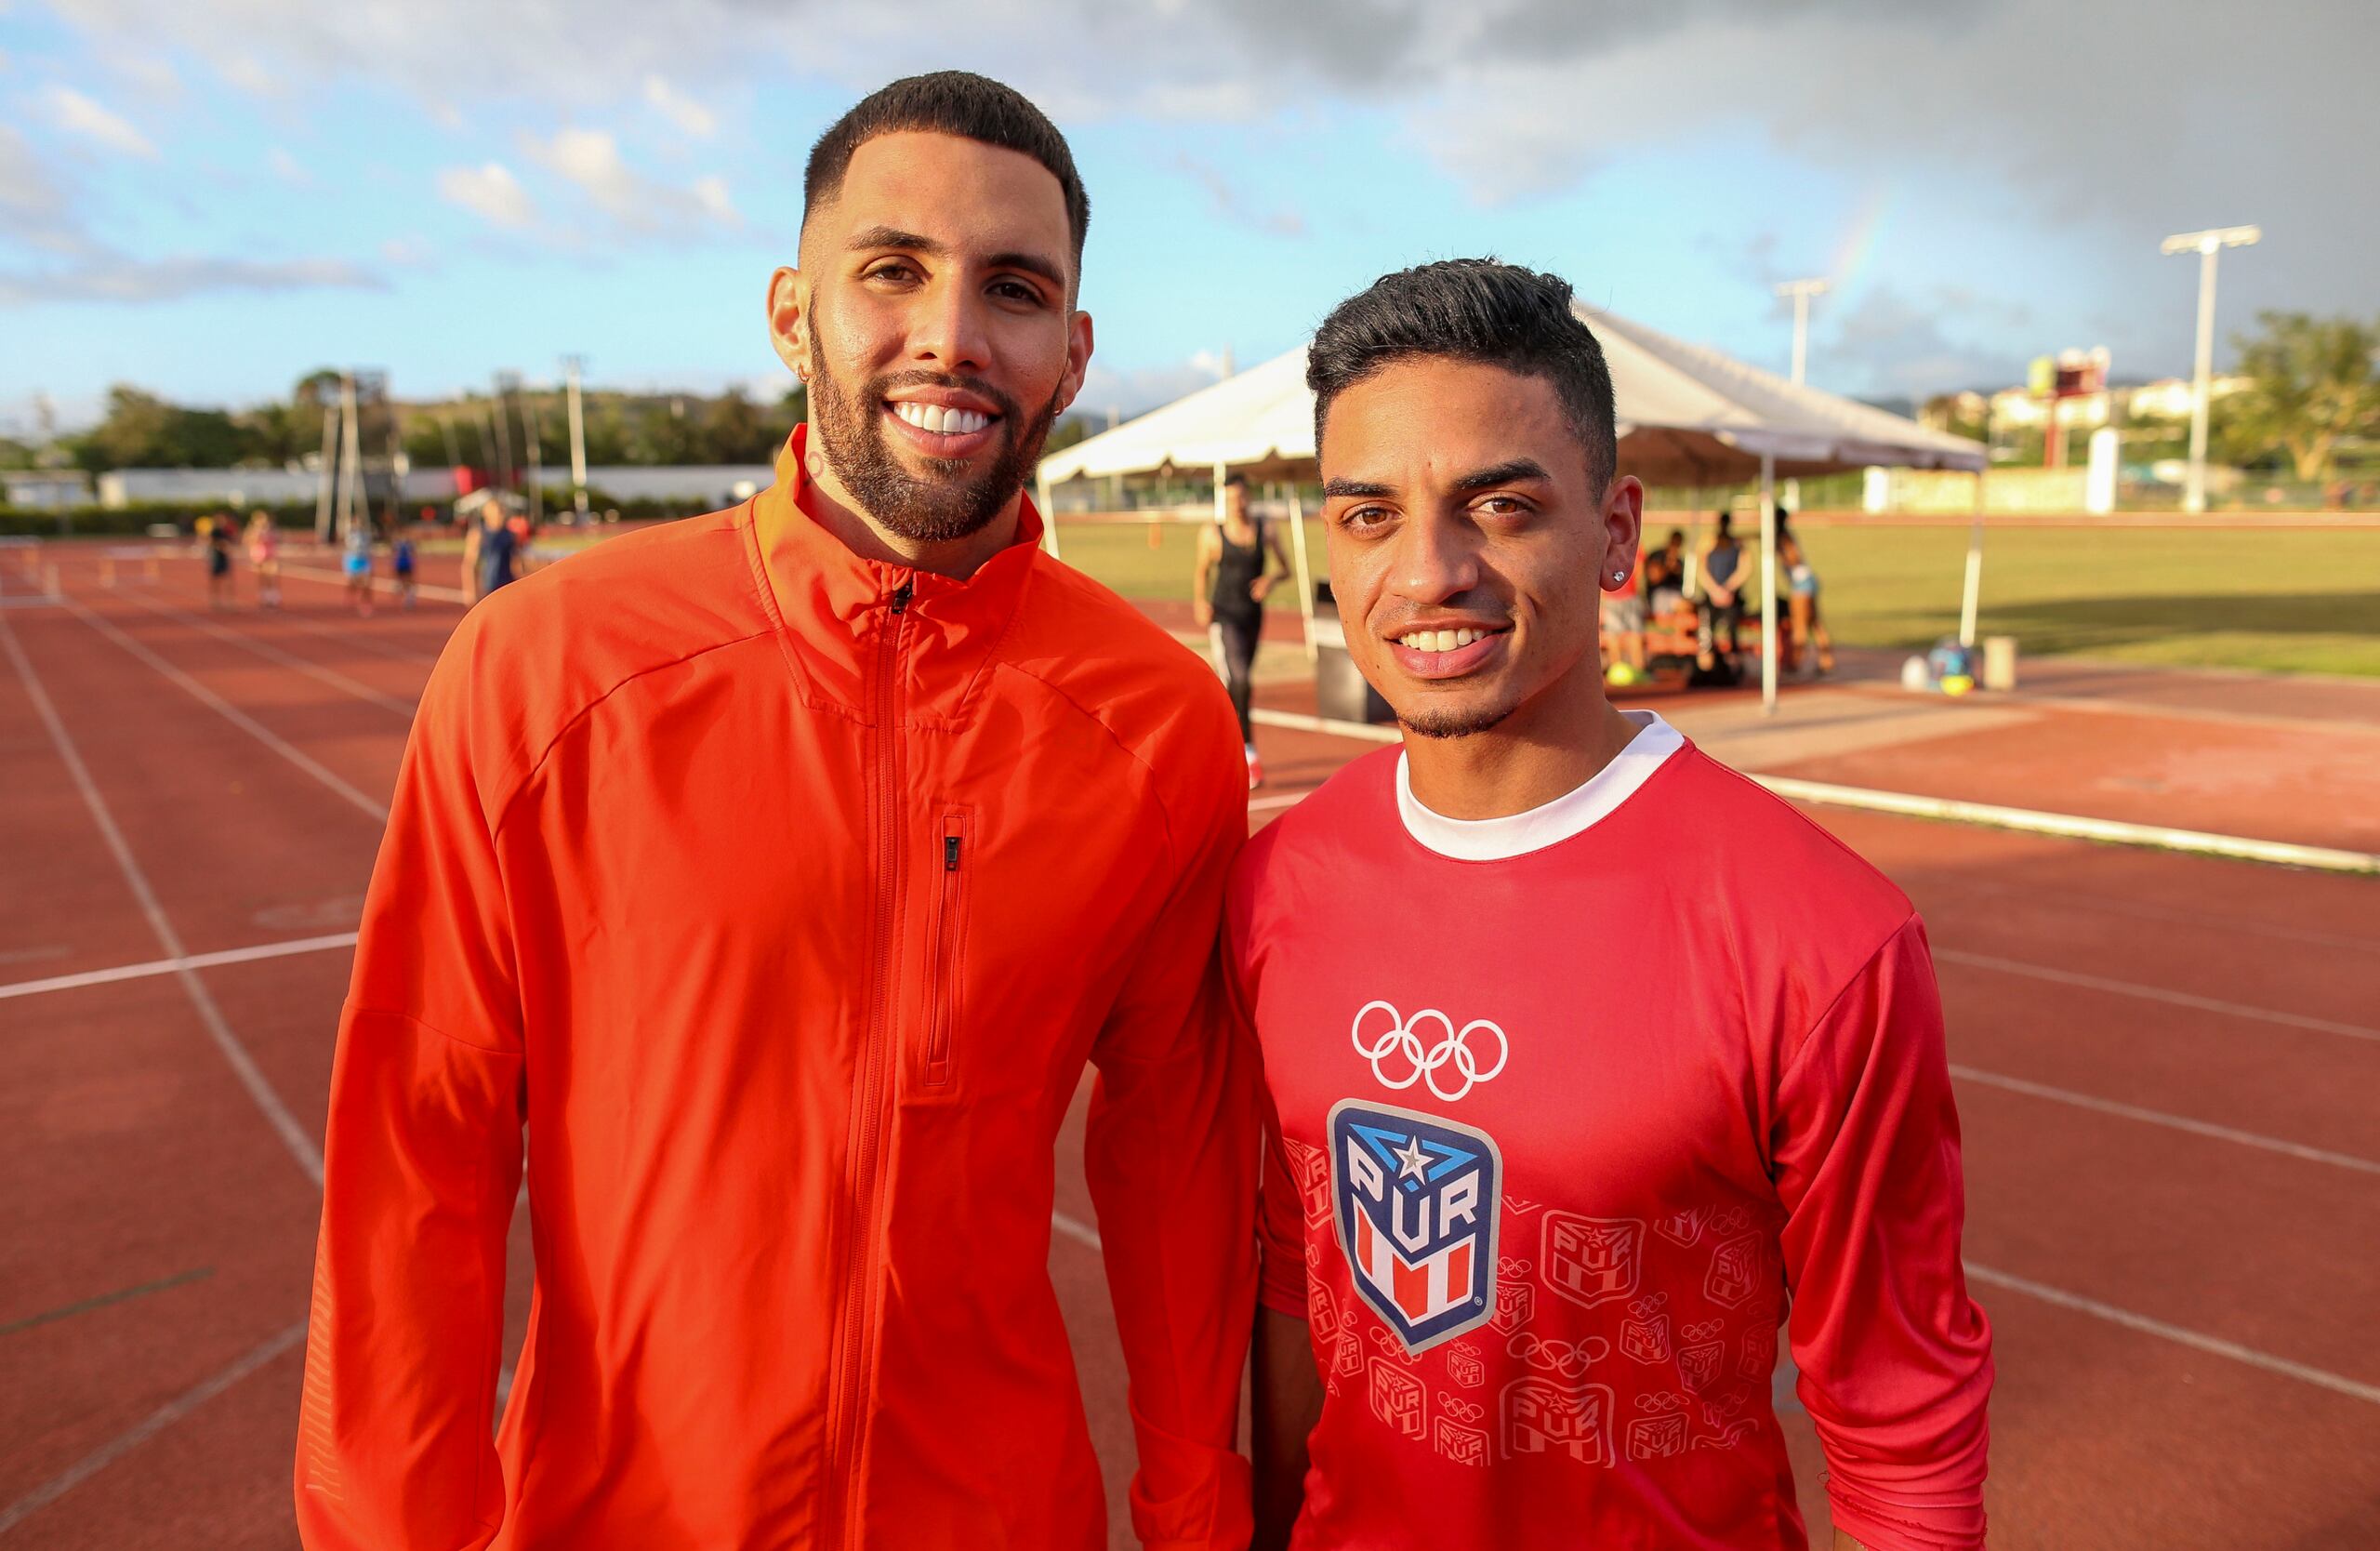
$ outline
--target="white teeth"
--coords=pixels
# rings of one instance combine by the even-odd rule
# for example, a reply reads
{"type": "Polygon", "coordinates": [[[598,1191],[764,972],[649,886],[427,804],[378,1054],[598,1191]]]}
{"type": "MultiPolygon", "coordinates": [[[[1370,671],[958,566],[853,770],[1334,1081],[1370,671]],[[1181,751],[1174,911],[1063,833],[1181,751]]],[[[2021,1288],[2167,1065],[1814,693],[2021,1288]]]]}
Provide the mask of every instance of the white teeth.
{"type": "Polygon", "coordinates": [[[937,434],[970,434],[982,430],[988,424],[989,417],[982,412],[901,401],[893,405],[897,415],[906,422],[921,430],[937,434]]]}
{"type": "Polygon", "coordinates": [[[1424,652],[1447,652],[1467,646],[1484,638],[1488,631],[1471,628],[1461,628],[1452,630],[1419,630],[1409,632],[1400,639],[1409,649],[1424,652]]]}

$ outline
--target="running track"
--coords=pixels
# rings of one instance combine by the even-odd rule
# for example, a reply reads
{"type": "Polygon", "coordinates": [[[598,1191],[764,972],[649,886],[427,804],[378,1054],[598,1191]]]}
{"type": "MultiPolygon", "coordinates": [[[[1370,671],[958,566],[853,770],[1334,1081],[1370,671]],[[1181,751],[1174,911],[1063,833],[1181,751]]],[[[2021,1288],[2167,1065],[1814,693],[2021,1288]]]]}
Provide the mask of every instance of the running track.
{"type": "MultiPolygon", "coordinates": [[[[292,579],[287,613],[207,612],[194,567],[168,561],[160,582],[99,588],[93,559],[64,550],[63,603],[31,599],[20,577],[0,577],[0,1547],[284,1547],[295,1544],[287,1502],[331,1041],[351,935],[414,698],[456,611],[443,603],[353,621],[332,585],[292,579]]],[[[1894,875],[1925,910],[1938,953],[1967,1141],[1972,1276],[2000,1333],[1990,1506],[1995,1547],[2380,1546],[2380,898],[2371,882],[1829,810],[1816,816],[1894,875]]],[[[1115,1501],[1130,1461],[1120,1372],[1070,1125],[1050,1251],[1115,1501]]],[[[1266,728],[1261,824],[1363,747],[1266,728]]],[[[1824,1543],[1817,1458],[1804,1416],[1786,1411],[1805,1508],[1824,1543]]],[[[525,1232],[515,1226],[513,1332],[526,1312],[525,1232]]]]}

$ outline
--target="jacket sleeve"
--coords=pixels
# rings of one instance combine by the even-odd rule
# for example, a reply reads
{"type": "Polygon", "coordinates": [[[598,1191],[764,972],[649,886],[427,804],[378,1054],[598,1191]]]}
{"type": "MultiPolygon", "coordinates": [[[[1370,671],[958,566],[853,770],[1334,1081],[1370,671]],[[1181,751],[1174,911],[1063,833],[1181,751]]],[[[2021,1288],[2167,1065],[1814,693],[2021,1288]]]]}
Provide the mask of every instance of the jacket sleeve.
{"type": "Polygon", "coordinates": [[[1791,1059],[1780,1083],[1774,1164],[1788,1218],[1781,1240],[1792,1299],[1789,1332],[1803,1399],[1830,1465],[1827,1483],[1833,1523],[1873,1551],[1964,1551],[1983,1546],[1988,1399],[1993,1377],[1989,1323],[1966,1292],[1960,1253],[1964,1201],[1959,1129],[1950,1089],[1939,1000],[1922,922],[1912,915],[1838,996],[1791,1059]]]}
{"type": "Polygon", "coordinates": [[[1212,793],[1194,829],[1175,829],[1175,847],[1186,854],[1167,903],[1145,939],[1091,1054],[1099,1074],[1089,1115],[1085,1157],[1126,1363],[1140,1467],[1130,1489],[1133,1530],[1149,1547],[1237,1551],[1251,1534],[1248,1465],[1235,1450],[1239,1388],[1253,1310],[1258,1147],[1248,1069],[1231,1037],[1215,944],[1224,878],[1246,830],[1244,785],[1236,794],[1212,793]]]}
{"type": "Polygon", "coordinates": [[[1250,1071],[1263,1140],[1259,1215],[1259,1306],[1300,1321],[1309,1319],[1309,1267],[1305,1253],[1304,1226],[1306,1206],[1293,1172],[1255,1026],[1248,974],[1250,951],[1241,908],[1245,904],[1244,885],[1236,882],[1227,896],[1222,937],[1222,972],[1234,1041],[1250,1071]]]}
{"type": "Polygon", "coordinates": [[[512,943],[493,839],[493,815],[472,774],[465,658],[477,633],[466,627],[433,673],[409,743],[367,898],[350,988],[337,1033],[326,1136],[324,1194],[315,1268],[295,1482],[300,1541],[312,1551],[458,1551],[487,1546],[503,1515],[502,1479],[492,1441],[507,1233],[521,1173],[523,1059],[512,943]]]}

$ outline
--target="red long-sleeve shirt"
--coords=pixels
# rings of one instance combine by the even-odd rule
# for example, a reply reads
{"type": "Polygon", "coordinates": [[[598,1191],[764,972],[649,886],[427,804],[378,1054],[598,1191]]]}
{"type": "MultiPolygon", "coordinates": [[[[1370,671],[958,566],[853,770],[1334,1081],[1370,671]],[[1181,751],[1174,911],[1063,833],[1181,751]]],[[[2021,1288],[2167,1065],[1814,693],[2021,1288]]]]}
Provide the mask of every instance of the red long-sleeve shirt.
{"type": "Polygon", "coordinates": [[[1801,1548],[1806,1540],[1770,1394],[1781,1320],[1827,1456],[1834,1522],[1877,1551],[1981,1545],[1989,1328],[1965,1291],[1959,1255],[1964,1190],[1938,1002],[1922,926],[1898,891],[1816,826],[1648,718],[1625,753],[1586,787],[1531,815],[1472,825],[1440,819],[1412,800],[1395,750],[1360,760],[1250,843],[1227,897],[1226,956],[1240,1015],[1253,1023],[1277,1116],[1264,1201],[1264,1305],[1309,1323],[1326,1393],[1295,1547],[1801,1548]]]}
{"type": "Polygon", "coordinates": [[[1132,1518],[1150,1544],[1231,1551],[1247,1537],[1246,1467],[1231,1449],[1254,1264],[1257,1131],[1208,979],[1224,871],[1245,835],[1245,780],[1229,705],[1210,672],[1118,599],[1038,552],[1038,518],[965,582],[856,558],[801,509],[799,434],[769,491],[741,508],[602,544],[498,592],[465,618],[425,693],[370,891],[336,1060],[296,1493],[302,1539],[313,1551],[723,1551],[734,1547],[1104,1547],[1104,1500],[1049,1271],[1055,1135],[1087,1059],[1101,1072],[1086,1147],[1141,1446],[1132,1518]],[[525,1351],[493,1442],[505,1239],[522,1169],[524,1125],[536,1286],[525,1351]]]}

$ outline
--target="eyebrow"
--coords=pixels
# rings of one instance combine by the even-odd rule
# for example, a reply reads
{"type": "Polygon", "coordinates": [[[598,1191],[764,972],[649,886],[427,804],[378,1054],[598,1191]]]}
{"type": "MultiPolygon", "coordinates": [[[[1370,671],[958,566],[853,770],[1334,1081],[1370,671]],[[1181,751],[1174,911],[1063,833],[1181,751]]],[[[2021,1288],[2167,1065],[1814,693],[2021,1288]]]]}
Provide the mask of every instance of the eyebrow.
{"type": "Polygon", "coordinates": [[[1533,481],[1550,483],[1551,477],[1540,464],[1528,457],[1518,457],[1463,475],[1453,482],[1453,488],[1462,491],[1473,491],[1505,484],[1533,481]]]}
{"type": "Polygon", "coordinates": [[[1394,494],[1392,486],[1382,484],[1363,482],[1341,478],[1326,481],[1323,489],[1324,497],[1378,497],[1394,494]]]}
{"type": "MultiPolygon", "coordinates": [[[[854,252],[891,249],[913,252],[936,258],[949,258],[951,251],[945,244],[919,234],[879,224],[855,232],[847,243],[847,250],[854,252]]],[[[1034,275],[1063,290],[1067,283],[1064,271],[1050,258],[1020,250],[994,254],[985,261],[988,268],[1019,271],[1034,275]]]]}

